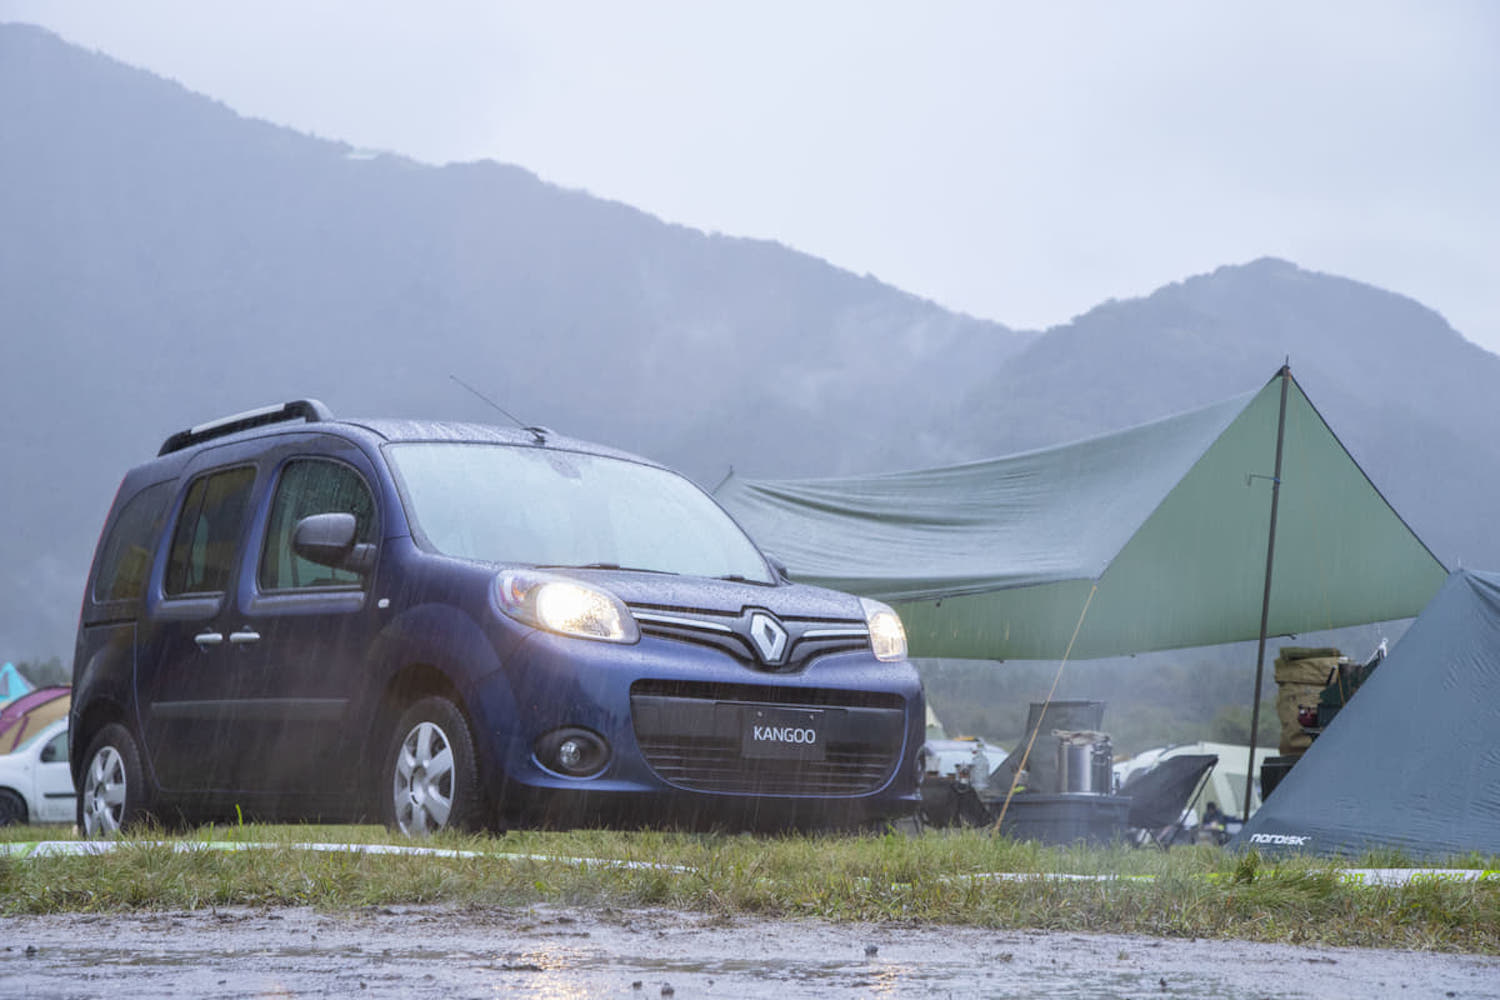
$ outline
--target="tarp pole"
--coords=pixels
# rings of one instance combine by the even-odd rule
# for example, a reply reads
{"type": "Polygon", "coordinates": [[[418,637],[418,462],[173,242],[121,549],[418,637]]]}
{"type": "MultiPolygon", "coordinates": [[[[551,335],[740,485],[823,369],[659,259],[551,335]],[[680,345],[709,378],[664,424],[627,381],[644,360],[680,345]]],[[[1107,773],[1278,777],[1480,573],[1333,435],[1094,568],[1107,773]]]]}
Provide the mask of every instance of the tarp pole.
{"type": "Polygon", "coordinates": [[[1277,431],[1263,597],[1253,698],[1243,816],[1247,821],[1250,816],[1255,774],[1254,767],[1259,720],[1273,571],[1279,496],[1282,473],[1283,449],[1288,388],[1291,377],[1290,367],[1287,362],[1277,374],[1281,380],[1280,403],[1277,431]]]}
{"type": "Polygon", "coordinates": [[[1065,650],[1038,718],[1037,726],[1032,731],[1021,759],[1018,763],[999,813],[991,828],[991,835],[998,834],[1013,797],[1016,793],[1022,771],[1026,769],[1036,738],[1041,730],[1047,708],[1053,699],[1063,671],[1069,660],[1073,646],[1084,622],[1093,598],[1098,588],[1098,584],[1095,580],[1084,603],[1074,630],[1065,650]]]}

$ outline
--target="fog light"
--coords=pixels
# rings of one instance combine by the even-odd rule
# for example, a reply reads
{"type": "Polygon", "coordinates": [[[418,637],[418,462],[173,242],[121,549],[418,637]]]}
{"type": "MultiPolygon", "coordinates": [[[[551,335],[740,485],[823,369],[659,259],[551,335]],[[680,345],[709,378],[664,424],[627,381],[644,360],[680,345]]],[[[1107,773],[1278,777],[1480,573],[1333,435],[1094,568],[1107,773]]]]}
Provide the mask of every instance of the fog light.
{"type": "Polygon", "coordinates": [[[570,777],[590,777],[602,771],[609,761],[610,752],[607,743],[595,733],[579,728],[571,727],[552,731],[538,739],[535,745],[535,756],[538,763],[548,770],[570,777]]]}

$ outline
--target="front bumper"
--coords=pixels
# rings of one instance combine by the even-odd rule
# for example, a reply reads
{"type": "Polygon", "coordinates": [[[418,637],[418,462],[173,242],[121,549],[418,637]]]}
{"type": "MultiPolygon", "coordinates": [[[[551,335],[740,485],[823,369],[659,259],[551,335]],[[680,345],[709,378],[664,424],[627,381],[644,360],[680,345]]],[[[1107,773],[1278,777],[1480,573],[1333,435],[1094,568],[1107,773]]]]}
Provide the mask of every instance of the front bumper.
{"type": "Polygon", "coordinates": [[[621,646],[535,632],[500,673],[491,677],[472,697],[482,777],[503,820],[562,825],[628,822],[691,826],[848,825],[911,814],[918,802],[916,756],[925,734],[924,702],[916,670],[908,663],[882,663],[867,652],[845,652],[819,657],[797,673],[760,672],[717,650],[650,636],[633,645],[621,646]],[[610,745],[609,763],[593,777],[571,777],[546,767],[534,752],[541,737],[562,728],[581,728],[596,734],[610,745]],[[756,744],[756,726],[763,735],[788,737],[756,744]]]}

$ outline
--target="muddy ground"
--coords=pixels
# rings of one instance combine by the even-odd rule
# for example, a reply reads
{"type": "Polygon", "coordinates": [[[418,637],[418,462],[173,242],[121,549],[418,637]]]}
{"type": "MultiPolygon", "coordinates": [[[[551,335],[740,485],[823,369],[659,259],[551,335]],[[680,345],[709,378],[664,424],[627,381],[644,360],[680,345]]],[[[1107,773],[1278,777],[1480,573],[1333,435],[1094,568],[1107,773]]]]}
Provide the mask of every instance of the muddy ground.
{"type": "Polygon", "coordinates": [[[1500,998],[1500,958],[1121,936],[724,918],[659,910],[596,912],[543,906],[518,910],[400,907],[331,914],[304,909],[230,909],[138,915],[67,915],[0,919],[0,998],[183,997],[251,998],[321,996],[375,998],[673,998],[987,997],[992,998],[1346,998],[1500,998]]]}

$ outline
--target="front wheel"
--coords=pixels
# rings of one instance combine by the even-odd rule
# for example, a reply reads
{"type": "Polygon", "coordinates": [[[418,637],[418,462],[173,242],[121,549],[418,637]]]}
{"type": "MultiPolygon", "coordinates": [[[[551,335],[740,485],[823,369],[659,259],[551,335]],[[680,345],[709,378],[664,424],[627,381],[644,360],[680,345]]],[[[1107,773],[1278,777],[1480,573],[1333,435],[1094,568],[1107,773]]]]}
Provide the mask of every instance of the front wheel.
{"type": "Polygon", "coordinates": [[[451,701],[434,695],[414,703],[400,718],[387,753],[383,776],[382,815],[386,825],[407,835],[421,837],[443,829],[469,829],[478,825],[482,813],[473,741],[465,717],[451,701]]]}
{"type": "Polygon", "coordinates": [[[28,813],[26,804],[20,795],[9,789],[0,789],[0,826],[6,826],[27,822],[28,813]]]}
{"type": "Polygon", "coordinates": [[[134,739],[123,725],[109,723],[94,737],[85,756],[87,762],[77,800],[77,823],[86,839],[117,835],[125,828],[145,822],[149,814],[149,799],[140,756],[134,739]]]}

